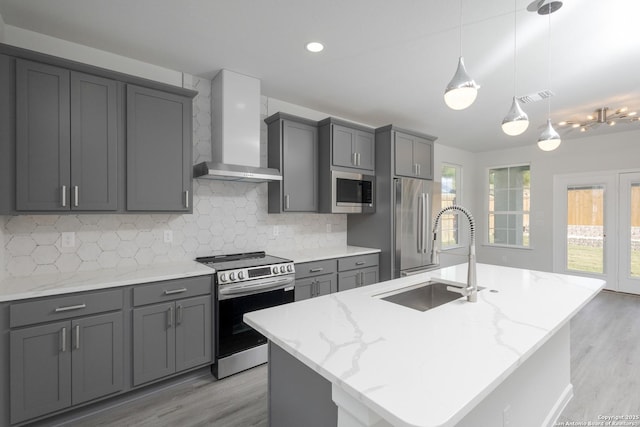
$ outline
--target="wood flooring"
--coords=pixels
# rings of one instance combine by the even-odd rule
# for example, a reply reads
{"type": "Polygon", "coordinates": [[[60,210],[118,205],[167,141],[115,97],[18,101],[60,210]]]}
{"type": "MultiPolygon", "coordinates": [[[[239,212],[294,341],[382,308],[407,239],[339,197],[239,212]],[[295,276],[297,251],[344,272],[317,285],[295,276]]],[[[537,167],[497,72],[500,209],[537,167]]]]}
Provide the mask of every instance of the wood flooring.
{"type": "MultiPolygon", "coordinates": [[[[598,422],[599,416],[640,415],[640,297],[601,291],[571,322],[571,374],[574,396],[558,421],[558,426],[566,425],[568,421],[581,422],[598,422]]],[[[96,413],[72,417],[53,423],[49,421],[40,425],[53,425],[81,427],[106,426],[180,427],[201,426],[230,427],[268,427],[267,388],[267,366],[264,365],[219,381],[206,373],[153,393],[137,396],[134,400],[107,404],[96,413]]]]}

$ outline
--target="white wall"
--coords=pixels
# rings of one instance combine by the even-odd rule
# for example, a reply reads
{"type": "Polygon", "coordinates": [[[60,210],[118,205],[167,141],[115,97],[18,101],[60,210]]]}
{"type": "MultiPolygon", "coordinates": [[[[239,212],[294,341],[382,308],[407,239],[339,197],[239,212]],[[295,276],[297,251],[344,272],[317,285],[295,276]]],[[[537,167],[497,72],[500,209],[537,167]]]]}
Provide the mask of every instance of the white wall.
{"type": "MultiPolygon", "coordinates": [[[[473,190],[479,200],[476,204],[479,228],[478,261],[480,262],[549,271],[553,271],[553,176],[562,174],[622,170],[640,170],[640,130],[631,130],[604,136],[589,136],[577,139],[563,141],[560,147],[552,152],[544,152],[538,149],[535,143],[525,147],[476,154],[476,170],[473,186],[473,190]],[[487,168],[522,163],[531,163],[531,249],[514,249],[485,246],[487,232],[487,168]]],[[[637,129],[636,124],[624,125],[637,129]]]]}

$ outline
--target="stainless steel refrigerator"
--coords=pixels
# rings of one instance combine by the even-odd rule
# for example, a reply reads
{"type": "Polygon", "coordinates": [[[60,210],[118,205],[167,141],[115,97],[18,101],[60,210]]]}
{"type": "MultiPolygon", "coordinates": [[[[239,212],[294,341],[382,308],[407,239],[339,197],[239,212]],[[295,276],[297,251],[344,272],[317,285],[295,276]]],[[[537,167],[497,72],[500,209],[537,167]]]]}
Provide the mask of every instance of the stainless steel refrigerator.
{"type": "Polygon", "coordinates": [[[379,264],[379,280],[383,281],[432,269],[437,266],[430,264],[431,232],[433,216],[440,207],[439,184],[430,180],[396,177],[386,178],[382,176],[377,176],[376,192],[377,196],[375,213],[371,214],[347,215],[347,244],[352,245],[377,248],[381,250],[379,264]]]}

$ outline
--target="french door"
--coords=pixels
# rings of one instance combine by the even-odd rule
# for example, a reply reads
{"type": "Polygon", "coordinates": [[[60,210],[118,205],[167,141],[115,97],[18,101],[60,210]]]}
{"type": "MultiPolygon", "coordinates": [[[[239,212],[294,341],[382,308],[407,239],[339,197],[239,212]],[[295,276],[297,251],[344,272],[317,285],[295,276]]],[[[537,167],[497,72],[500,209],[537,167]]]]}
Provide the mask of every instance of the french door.
{"type": "Polygon", "coordinates": [[[630,293],[640,294],[640,173],[613,173],[556,176],[554,180],[554,272],[599,278],[606,281],[606,289],[630,293]]]}

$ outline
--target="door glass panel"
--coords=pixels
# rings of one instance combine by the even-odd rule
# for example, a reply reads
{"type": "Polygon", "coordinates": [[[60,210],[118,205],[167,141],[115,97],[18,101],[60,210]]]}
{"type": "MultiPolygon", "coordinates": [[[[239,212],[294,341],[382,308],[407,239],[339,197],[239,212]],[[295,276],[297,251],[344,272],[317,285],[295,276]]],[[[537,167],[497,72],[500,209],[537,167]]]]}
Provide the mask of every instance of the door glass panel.
{"type": "Polygon", "coordinates": [[[630,221],[631,226],[630,235],[630,271],[632,277],[640,277],[640,183],[633,183],[631,186],[630,221]]]}
{"type": "Polygon", "coordinates": [[[585,186],[567,187],[567,269],[577,271],[593,273],[604,273],[604,200],[605,186],[585,186]]]}

